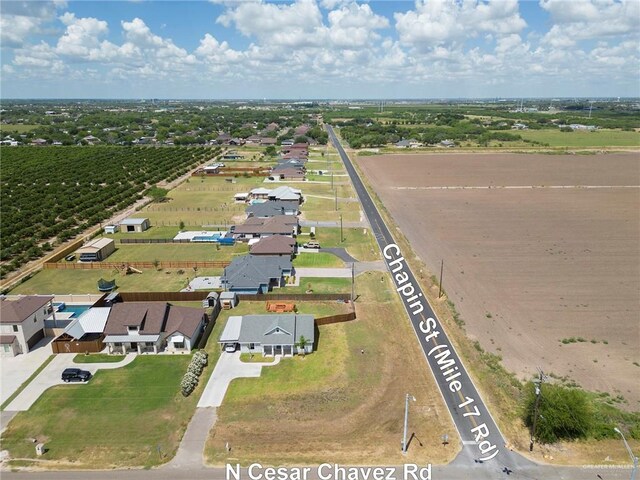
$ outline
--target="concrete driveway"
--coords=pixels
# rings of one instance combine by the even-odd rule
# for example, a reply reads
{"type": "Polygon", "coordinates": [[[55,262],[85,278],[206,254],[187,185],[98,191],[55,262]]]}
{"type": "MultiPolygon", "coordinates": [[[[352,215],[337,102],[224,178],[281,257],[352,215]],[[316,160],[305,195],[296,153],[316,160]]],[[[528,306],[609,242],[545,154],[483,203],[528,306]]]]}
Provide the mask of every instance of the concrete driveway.
{"type": "Polygon", "coordinates": [[[231,381],[236,378],[246,378],[259,377],[263,366],[272,366],[279,363],[281,357],[276,357],[274,362],[270,363],[245,363],[240,360],[240,352],[229,353],[223,352],[220,357],[208,382],[199,400],[197,407],[201,408],[208,407],[218,407],[221,405],[227,389],[231,381]]]}
{"type": "MultiPolygon", "coordinates": [[[[74,367],[89,371],[94,374],[99,370],[120,368],[132,362],[135,358],[137,354],[128,354],[121,362],[113,363],[87,363],[79,364],[72,362],[76,354],[57,354],[55,359],[43,369],[37,377],[32,380],[29,384],[6,408],[7,411],[27,411],[43,393],[49,388],[56,385],[67,385],[68,383],[61,381],[61,373],[65,368],[74,367]]],[[[71,384],[78,384],[75,381],[71,384]]]]}
{"type": "Polygon", "coordinates": [[[15,357],[2,357],[0,360],[0,403],[4,403],[47,359],[51,355],[53,355],[50,345],[51,337],[40,341],[33,350],[26,354],[21,354],[15,357]]]}

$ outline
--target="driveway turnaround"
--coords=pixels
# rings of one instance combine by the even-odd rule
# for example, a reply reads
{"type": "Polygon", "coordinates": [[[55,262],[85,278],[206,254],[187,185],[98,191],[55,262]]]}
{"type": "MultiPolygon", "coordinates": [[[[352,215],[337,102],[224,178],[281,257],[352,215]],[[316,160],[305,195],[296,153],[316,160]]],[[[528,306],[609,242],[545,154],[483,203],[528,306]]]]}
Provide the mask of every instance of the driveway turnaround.
{"type": "Polygon", "coordinates": [[[29,384],[6,408],[7,411],[27,411],[43,393],[49,388],[56,385],[68,385],[61,380],[61,373],[65,368],[74,367],[89,371],[94,374],[99,370],[120,368],[132,362],[135,358],[137,354],[128,354],[121,362],[113,363],[87,363],[79,364],[72,362],[76,354],[57,354],[55,359],[43,369],[37,377],[32,380],[29,384]]]}
{"type": "Polygon", "coordinates": [[[50,338],[39,342],[33,350],[26,354],[21,354],[14,357],[3,357],[0,363],[0,404],[5,402],[47,359],[53,353],[49,344],[50,338]]]}
{"type": "Polygon", "coordinates": [[[259,377],[263,366],[273,366],[280,362],[280,357],[276,357],[274,362],[270,363],[248,363],[240,361],[240,352],[229,353],[223,352],[220,357],[196,407],[202,408],[207,407],[218,407],[221,405],[227,389],[231,381],[236,378],[252,378],[259,377]]]}
{"type": "Polygon", "coordinates": [[[350,263],[354,263],[359,261],[351,256],[344,248],[340,247],[329,247],[327,248],[320,248],[319,251],[322,252],[330,253],[336,256],[345,262],[350,263]]]}

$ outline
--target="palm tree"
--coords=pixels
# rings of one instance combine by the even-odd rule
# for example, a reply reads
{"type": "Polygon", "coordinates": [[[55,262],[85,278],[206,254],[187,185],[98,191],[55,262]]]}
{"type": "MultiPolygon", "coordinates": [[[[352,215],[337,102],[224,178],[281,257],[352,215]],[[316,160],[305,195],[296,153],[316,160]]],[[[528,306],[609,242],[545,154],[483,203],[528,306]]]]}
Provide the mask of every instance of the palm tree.
{"type": "Polygon", "coordinates": [[[297,343],[296,344],[297,349],[298,347],[299,352],[302,351],[302,355],[304,356],[306,355],[306,351],[305,349],[307,341],[307,340],[304,336],[300,336],[300,337],[297,343]]]}

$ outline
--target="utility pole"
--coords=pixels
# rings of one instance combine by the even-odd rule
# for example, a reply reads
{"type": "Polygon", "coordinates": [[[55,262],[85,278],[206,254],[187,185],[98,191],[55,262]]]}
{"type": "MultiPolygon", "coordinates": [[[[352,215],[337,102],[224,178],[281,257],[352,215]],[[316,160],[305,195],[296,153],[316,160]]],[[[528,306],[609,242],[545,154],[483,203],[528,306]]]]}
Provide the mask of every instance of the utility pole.
{"type": "Polygon", "coordinates": [[[343,233],[343,218],[341,213],[340,216],[340,242],[341,244],[344,240],[343,233]]]}
{"type": "Polygon", "coordinates": [[[624,444],[632,461],[633,466],[630,479],[635,480],[638,467],[638,461],[639,461],[638,457],[634,454],[625,437],[621,430],[615,426],[614,431],[622,437],[624,444]]]}
{"type": "Polygon", "coordinates": [[[440,280],[439,285],[439,289],[438,298],[440,298],[441,297],[442,289],[443,268],[443,258],[441,261],[440,280]]]}
{"type": "Polygon", "coordinates": [[[407,438],[408,420],[408,416],[409,400],[411,399],[415,402],[417,399],[408,393],[407,392],[405,399],[405,408],[404,425],[404,429],[402,445],[402,450],[403,454],[406,454],[408,445],[407,444],[407,438]]]}
{"type": "Polygon", "coordinates": [[[339,210],[338,209],[337,191],[338,190],[334,190],[335,206],[335,211],[339,210]]]}
{"type": "Polygon", "coordinates": [[[353,302],[355,299],[354,286],[355,282],[355,278],[354,269],[355,264],[353,261],[351,264],[351,301],[353,302]]]}
{"type": "Polygon", "coordinates": [[[536,398],[534,406],[534,415],[532,428],[530,441],[530,445],[529,450],[533,451],[538,415],[539,406],[541,395],[541,386],[545,379],[545,376],[542,370],[538,367],[539,375],[538,381],[534,380],[536,398]]]}

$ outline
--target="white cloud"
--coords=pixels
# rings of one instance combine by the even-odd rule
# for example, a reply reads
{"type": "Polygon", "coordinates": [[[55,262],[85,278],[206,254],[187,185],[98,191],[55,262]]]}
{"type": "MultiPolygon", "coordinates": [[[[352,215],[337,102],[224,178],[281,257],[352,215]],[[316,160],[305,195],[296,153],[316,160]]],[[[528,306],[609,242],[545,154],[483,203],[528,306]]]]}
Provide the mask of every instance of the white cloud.
{"type": "Polygon", "coordinates": [[[540,0],[540,6],[549,12],[554,24],[544,37],[542,42],[554,47],[561,48],[575,45],[577,41],[607,37],[624,36],[634,36],[637,40],[640,29],[640,2],[636,0],[624,0],[620,1],[608,0],[574,0],[570,1],[558,0],[540,0]]]}
{"type": "Polygon", "coordinates": [[[396,27],[400,40],[403,44],[412,46],[422,50],[431,47],[451,42],[457,42],[481,34],[490,33],[504,35],[520,32],[526,25],[519,13],[517,0],[495,0],[488,3],[484,3],[477,0],[465,0],[461,2],[453,0],[416,0],[415,9],[404,13],[395,13],[396,27]]]}
{"type": "Polygon", "coordinates": [[[24,44],[29,35],[39,32],[43,24],[55,18],[57,9],[65,7],[67,3],[62,1],[48,2],[18,1],[6,1],[2,3],[2,13],[0,16],[0,43],[3,47],[18,48],[24,44]]]}

